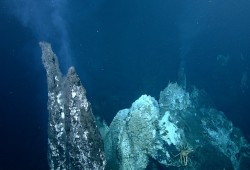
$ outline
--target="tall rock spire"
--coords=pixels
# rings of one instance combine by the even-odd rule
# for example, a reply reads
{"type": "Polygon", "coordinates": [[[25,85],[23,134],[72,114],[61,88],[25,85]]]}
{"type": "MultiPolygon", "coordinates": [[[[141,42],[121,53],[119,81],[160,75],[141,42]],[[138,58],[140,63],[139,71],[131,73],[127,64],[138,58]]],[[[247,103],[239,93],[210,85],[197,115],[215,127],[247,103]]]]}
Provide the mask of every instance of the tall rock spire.
{"type": "Polygon", "coordinates": [[[50,169],[64,169],[75,170],[80,169],[91,170],[96,169],[100,170],[105,168],[105,161],[103,143],[101,136],[96,125],[95,119],[92,111],[91,106],[86,97],[86,91],[83,86],[73,67],[69,68],[66,78],[62,77],[61,71],[60,71],[57,57],[53,52],[50,44],[45,42],[39,42],[42,52],[42,60],[47,74],[48,92],[48,110],[49,114],[48,131],[48,158],[50,169]]]}

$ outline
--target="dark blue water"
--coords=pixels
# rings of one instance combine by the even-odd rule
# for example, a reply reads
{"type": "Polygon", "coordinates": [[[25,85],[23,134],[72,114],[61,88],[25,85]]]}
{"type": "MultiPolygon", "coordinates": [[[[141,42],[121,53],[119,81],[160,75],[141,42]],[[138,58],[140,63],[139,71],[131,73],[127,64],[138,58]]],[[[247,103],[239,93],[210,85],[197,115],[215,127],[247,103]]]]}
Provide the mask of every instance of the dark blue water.
{"type": "Polygon", "coordinates": [[[0,104],[1,108],[0,127],[0,169],[48,169],[46,156],[47,148],[47,98],[46,75],[40,60],[41,53],[37,41],[45,40],[51,42],[61,62],[61,66],[64,72],[69,65],[74,65],[87,91],[95,113],[110,123],[118,110],[128,107],[141,95],[146,93],[158,98],[160,90],[164,89],[170,81],[177,82],[180,63],[184,63],[188,87],[195,86],[206,91],[217,109],[223,111],[232,122],[243,131],[246,137],[250,136],[249,126],[250,120],[249,112],[250,82],[250,21],[250,2],[246,0],[239,0],[199,1],[193,0],[188,2],[155,0],[151,1],[128,0],[124,1],[114,0],[98,0],[94,2],[90,0],[69,2],[54,0],[52,7],[48,5],[53,1],[22,1],[16,2],[2,0],[0,4],[0,66],[1,77],[0,90],[0,104]]]}

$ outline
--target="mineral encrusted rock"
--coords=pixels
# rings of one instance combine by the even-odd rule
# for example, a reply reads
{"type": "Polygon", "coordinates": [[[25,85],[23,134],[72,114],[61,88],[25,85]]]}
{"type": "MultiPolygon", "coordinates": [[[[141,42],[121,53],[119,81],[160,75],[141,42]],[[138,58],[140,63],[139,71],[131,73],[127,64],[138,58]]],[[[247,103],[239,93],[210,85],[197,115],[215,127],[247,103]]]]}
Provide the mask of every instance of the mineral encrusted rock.
{"type": "Polygon", "coordinates": [[[145,95],[142,96],[132,104],[131,108],[119,111],[113,120],[109,128],[109,131],[105,137],[105,149],[107,161],[107,168],[112,169],[128,170],[159,169],[165,168],[170,169],[175,169],[177,168],[194,170],[199,169],[248,169],[250,158],[250,151],[249,144],[245,139],[240,130],[234,127],[232,123],[225,117],[224,113],[216,110],[208,105],[204,105],[202,92],[195,88],[190,94],[176,83],[170,83],[160,94],[159,103],[153,97],[145,95]]]}
{"type": "Polygon", "coordinates": [[[157,101],[153,98],[147,95],[143,95],[137,100],[133,103],[131,108],[122,110],[118,112],[111,124],[109,133],[106,135],[108,136],[105,143],[106,144],[106,149],[107,157],[109,157],[111,162],[108,166],[109,169],[113,169],[119,167],[122,169],[138,170],[147,168],[148,160],[147,154],[151,154],[155,149],[148,146],[154,146],[156,141],[156,130],[155,123],[158,118],[159,107],[157,101]]]}
{"type": "Polygon", "coordinates": [[[95,119],[92,112],[91,106],[86,97],[86,91],[82,85],[73,67],[69,68],[67,76],[63,77],[59,67],[57,56],[53,52],[49,43],[41,42],[39,44],[42,50],[42,61],[47,74],[48,92],[48,110],[49,114],[48,127],[48,161],[51,170],[55,169],[76,170],[80,169],[89,170],[94,170],[92,169],[100,170],[105,168],[105,160],[103,142],[100,134],[96,125],[95,119]]]}

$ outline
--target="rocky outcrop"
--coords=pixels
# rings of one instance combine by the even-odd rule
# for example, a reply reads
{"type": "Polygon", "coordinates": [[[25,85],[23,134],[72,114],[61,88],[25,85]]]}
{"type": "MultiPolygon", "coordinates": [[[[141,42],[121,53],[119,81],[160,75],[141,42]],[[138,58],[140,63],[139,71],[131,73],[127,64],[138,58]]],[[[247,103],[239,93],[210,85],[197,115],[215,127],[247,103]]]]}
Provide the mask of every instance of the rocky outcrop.
{"type": "Polygon", "coordinates": [[[63,77],[59,68],[58,60],[56,56],[53,52],[49,43],[44,42],[40,42],[40,46],[42,50],[42,61],[47,74],[48,92],[48,110],[49,114],[48,127],[48,160],[50,169],[57,169],[76,170],[80,169],[91,170],[96,169],[100,170],[105,168],[105,160],[103,142],[100,134],[96,125],[95,119],[92,112],[91,106],[86,97],[86,91],[82,85],[73,67],[69,68],[67,76],[63,77]]]}
{"type": "Polygon", "coordinates": [[[148,163],[148,154],[152,154],[154,147],[151,148],[150,146],[155,146],[156,138],[156,122],[158,118],[159,107],[157,101],[153,98],[147,95],[143,95],[137,100],[133,103],[131,109],[126,109],[119,111],[113,120],[110,126],[110,130],[106,136],[105,144],[107,156],[110,161],[110,165],[109,163],[107,169],[119,169],[117,168],[123,169],[138,170],[146,168],[148,163]]]}
{"type": "Polygon", "coordinates": [[[232,123],[225,117],[223,113],[202,103],[204,97],[199,90],[194,89],[190,94],[176,83],[170,83],[160,94],[159,103],[153,97],[145,95],[142,96],[132,104],[131,108],[119,111],[113,120],[109,128],[109,131],[105,137],[105,150],[108,164],[107,165],[108,169],[133,170],[160,168],[174,169],[178,168],[189,169],[247,169],[249,165],[247,165],[250,160],[250,149],[248,144],[240,130],[234,127],[232,123]]]}

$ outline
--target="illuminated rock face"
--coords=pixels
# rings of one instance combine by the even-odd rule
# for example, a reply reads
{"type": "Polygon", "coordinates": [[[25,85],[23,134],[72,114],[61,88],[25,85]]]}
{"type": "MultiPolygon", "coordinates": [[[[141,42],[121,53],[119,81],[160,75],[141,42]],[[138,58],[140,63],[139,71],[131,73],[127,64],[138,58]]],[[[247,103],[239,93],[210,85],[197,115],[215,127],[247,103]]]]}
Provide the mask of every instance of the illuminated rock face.
{"type": "Polygon", "coordinates": [[[105,161],[103,143],[92,112],[91,106],[86,97],[86,91],[82,85],[73,67],[69,68],[68,73],[66,77],[62,77],[57,58],[53,52],[50,44],[41,41],[40,46],[42,50],[42,60],[47,74],[48,92],[48,110],[49,114],[48,127],[48,160],[50,169],[86,169],[84,170],[93,169],[104,169],[105,165],[105,161]]]}
{"type": "Polygon", "coordinates": [[[160,94],[160,98],[158,102],[152,97],[147,95],[143,95],[132,104],[130,108],[120,110],[114,118],[109,127],[109,131],[105,137],[105,149],[108,169],[131,170],[158,169],[166,168],[169,169],[211,169],[249,169],[250,155],[250,146],[239,129],[235,128],[232,123],[226,117],[224,113],[205,105],[205,95],[196,88],[190,93],[185,90],[176,83],[170,83],[160,94]]]}

